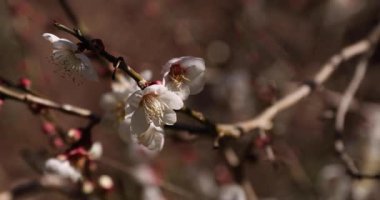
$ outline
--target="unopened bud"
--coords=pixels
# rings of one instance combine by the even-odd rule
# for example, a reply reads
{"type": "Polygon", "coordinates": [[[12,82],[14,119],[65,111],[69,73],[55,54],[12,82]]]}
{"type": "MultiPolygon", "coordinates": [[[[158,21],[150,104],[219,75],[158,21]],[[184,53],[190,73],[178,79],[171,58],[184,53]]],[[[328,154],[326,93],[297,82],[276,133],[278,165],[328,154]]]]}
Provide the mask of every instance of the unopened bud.
{"type": "Polygon", "coordinates": [[[54,135],[56,133],[56,129],[53,123],[48,122],[44,122],[42,125],[42,129],[45,134],[50,135],[54,135]]]}
{"type": "Polygon", "coordinates": [[[114,185],[113,181],[111,177],[107,175],[102,175],[101,177],[100,175],[98,182],[100,187],[106,190],[111,190],[114,186],[114,185]]]}
{"type": "Polygon", "coordinates": [[[56,139],[55,137],[53,142],[55,147],[60,148],[64,146],[64,143],[62,139],[57,137],[56,139]]]}
{"type": "Polygon", "coordinates": [[[82,189],[83,193],[87,194],[91,194],[94,190],[94,184],[90,181],[85,181],[84,183],[83,181],[82,189]]]}
{"type": "Polygon", "coordinates": [[[80,130],[76,129],[70,129],[67,134],[69,138],[75,140],[73,141],[78,141],[81,137],[82,136],[82,132],[80,130]]]}
{"type": "Polygon", "coordinates": [[[31,84],[32,84],[30,79],[26,78],[22,78],[19,80],[19,84],[22,88],[29,89],[31,88],[31,84]]]}

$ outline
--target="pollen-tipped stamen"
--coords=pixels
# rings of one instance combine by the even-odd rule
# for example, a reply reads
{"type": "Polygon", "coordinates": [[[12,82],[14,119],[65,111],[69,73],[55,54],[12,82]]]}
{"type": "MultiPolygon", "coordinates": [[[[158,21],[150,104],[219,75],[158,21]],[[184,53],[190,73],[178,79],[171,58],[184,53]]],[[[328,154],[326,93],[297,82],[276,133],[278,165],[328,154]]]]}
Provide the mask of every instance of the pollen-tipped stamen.
{"type": "Polygon", "coordinates": [[[170,69],[169,73],[169,77],[172,82],[173,83],[175,87],[179,88],[185,81],[190,81],[185,75],[185,69],[184,69],[177,63],[178,64],[173,64],[170,69]]]}
{"type": "Polygon", "coordinates": [[[157,95],[155,94],[148,94],[143,96],[141,103],[144,109],[145,113],[148,117],[148,120],[153,121],[158,121],[159,124],[162,124],[164,114],[165,104],[164,104],[159,100],[157,95]]]}

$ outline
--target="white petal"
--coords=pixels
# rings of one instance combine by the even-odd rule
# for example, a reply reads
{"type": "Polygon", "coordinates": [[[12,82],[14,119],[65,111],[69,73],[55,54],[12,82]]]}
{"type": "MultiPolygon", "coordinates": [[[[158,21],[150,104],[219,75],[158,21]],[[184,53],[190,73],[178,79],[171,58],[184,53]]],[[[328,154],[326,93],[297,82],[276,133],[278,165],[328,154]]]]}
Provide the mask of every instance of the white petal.
{"type": "Polygon", "coordinates": [[[75,51],[77,49],[77,45],[76,45],[69,40],[62,38],[60,38],[53,34],[49,33],[44,33],[42,36],[47,40],[51,42],[53,44],[53,48],[59,50],[68,50],[75,51]]]}
{"type": "Polygon", "coordinates": [[[116,96],[112,94],[114,93],[107,93],[103,95],[100,101],[100,106],[103,110],[108,111],[112,110],[116,108],[119,102],[115,97],[116,96]]]}
{"type": "Polygon", "coordinates": [[[94,142],[89,151],[89,155],[91,159],[96,160],[100,158],[102,156],[103,152],[103,148],[101,143],[99,142],[94,142]]]}
{"type": "Polygon", "coordinates": [[[155,85],[151,85],[145,88],[144,88],[143,92],[144,96],[145,94],[149,94],[153,93],[157,95],[158,95],[167,91],[167,88],[162,85],[158,84],[153,84],[155,85]]]}
{"type": "Polygon", "coordinates": [[[168,125],[172,125],[177,121],[177,117],[176,112],[171,109],[167,108],[166,110],[165,108],[163,119],[162,119],[164,123],[168,125]]]}
{"type": "Polygon", "coordinates": [[[150,124],[147,119],[143,108],[141,107],[140,107],[132,114],[131,123],[131,133],[137,135],[145,132],[149,128],[150,124]]]}
{"type": "Polygon", "coordinates": [[[165,86],[171,91],[178,95],[179,97],[183,100],[187,99],[190,93],[190,87],[186,84],[181,84],[179,88],[175,86],[172,82],[166,82],[165,86]]]}
{"type": "Polygon", "coordinates": [[[53,43],[53,48],[59,50],[69,50],[74,52],[78,49],[77,45],[66,39],[62,39],[62,38],[57,41],[53,43]]]}
{"type": "Polygon", "coordinates": [[[190,88],[190,93],[191,95],[196,94],[197,94],[203,90],[205,83],[205,78],[204,73],[200,74],[199,75],[199,76],[195,78],[188,84],[190,88]]]}
{"type": "Polygon", "coordinates": [[[83,66],[83,70],[80,71],[80,72],[85,78],[89,80],[98,81],[98,75],[93,66],[89,58],[85,55],[81,53],[79,54],[75,54],[77,58],[79,58],[80,59],[82,63],[80,64],[83,66]]]}
{"type": "Polygon", "coordinates": [[[203,60],[204,59],[198,58],[189,58],[185,60],[184,59],[183,66],[186,66],[186,77],[190,79],[191,80],[201,75],[205,72],[205,64],[203,60]]]}
{"type": "Polygon", "coordinates": [[[161,128],[151,125],[147,131],[139,135],[138,136],[137,138],[139,143],[145,146],[149,149],[155,151],[159,151],[163,148],[164,140],[163,130],[161,128]]]}
{"type": "Polygon", "coordinates": [[[71,166],[69,162],[66,160],[64,160],[64,161],[53,158],[49,159],[48,159],[45,164],[45,168],[47,173],[52,173],[60,176],[64,178],[70,179],[71,181],[75,182],[82,178],[82,176],[78,170],[71,166]]]}
{"type": "Polygon", "coordinates": [[[178,110],[182,108],[184,104],[180,96],[179,96],[173,92],[167,90],[167,91],[160,95],[159,97],[161,101],[165,104],[171,109],[178,110]]]}
{"type": "Polygon", "coordinates": [[[47,40],[51,42],[52,43],[57,42],[60,38],[53,34],[49,33],[44,33],[42,36],[47,40]]]}
{"type": "Polygon", "coordinates": [[[142,77],[146,80],[151,80],[153,76],[153,74],[151,70],[145,70],[140,73],[142,77]]]}
{"type": "Polygon", "coordinates": [[[128,97],[126,104],[127,104],[126,109],[126,113],[127,115],[132,113],[133,112],[138,108],[142,98],[142,92],[141,90],[137,90],[128,97]]]}

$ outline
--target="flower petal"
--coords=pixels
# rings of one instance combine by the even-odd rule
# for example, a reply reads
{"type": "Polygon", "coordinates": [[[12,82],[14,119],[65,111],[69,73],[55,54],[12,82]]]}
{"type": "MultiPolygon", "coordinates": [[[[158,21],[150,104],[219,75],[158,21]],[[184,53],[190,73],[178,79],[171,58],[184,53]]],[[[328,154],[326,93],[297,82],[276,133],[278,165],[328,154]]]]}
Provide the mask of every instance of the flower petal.
{"type": "Polygon", "coordinates": [[[75,56],[81,60],[82,70],[80,72],[85,78],[89,80],[98,81],[98,75],[93,66],[89,58],[85,55],[81,53],[79,54],[75,54],[75,56]]]}
{"type": "Polygon", "coordinates": [[[180,96],[179,96],[173,92],[167,90],[159,96],[160,100],[171,109],[178,110],[182,108],[184,104],[180,96]]]}
{"type": "MultiPolygon", "coordinates": [[[[165,85],[168,89],[176,94],[183,100],[187,99],[190,93],[190,88],[189,86],[185,84],[181,84],[179,87],[179,88],[175,86],[172,82],[168,81],[164,83],[166,84],[165,85]]],[[[165,78],[164,81],[166,78],[165,76],[165,78]]]]}
{"type": "Polygon", "coordinates": [[[57,42],[60,38],[53,34],[49,33],[44,33],[42,36],[47,40],[51,42],[52,43],[57,42]]]}
{"type": "Polygon", "coordinates": [[[77,45],[76,45],[69,40],[62,38],[60,38],[53,34],[49,33],[44,33],[42,36],[47,40],[51,42],[53,44],[53,48],[57,50],[67,50],[76,51],[77,49],[77,45]]]}
{"type": "Polygon", "coordinates": [[[149,128],[150,124],[147,119],[143,108],[139,107],[133,114],[131,120],[131,133],[137,135],[138,135],[145,132],[149,128]]]}
{"type": "Polygon", "coordinates": [[[177,116],[175,111],[171,109],[167,108],[166,110],[165,108],[163,119],[162,119],[165,124],[169,125],[173,125],[177,120],[177,116]]]}
{"type": "Polygon", "coordinates": [[[111,93],[107,93],[103,95],[100,101],[100,106],[103,110],[108,111],[115,110],[113,109],[117,108],[117,106],[119,102],[115,97],[115,95],[114,94],[110,92],[111,93]]]}
{"type": "Polygon", "coordinates": [[[62,38],[57,41],[53,43],[53,48],[59,50],[69,50],[73,52],[74,52],[78,49],[77,45],[66,39],[65,39],[62,38]]]}
{"type": "Polygon", "coordinates": [[[142,97],[142,90],[137,90],[128,97],[126,104],[126,113],[127,115],[132,113],[133,112],[139,107],[142,97]]]}
{"type": "Polygon", "coordinates": [[[147,131],[137,136],[137,139],[139,143],[145,146],[149,149],[155,151],[159,151],[163,148],[164,140],[163,130],[161,128],[151,125],[147,131]]]}
{"type": "Polygon", "coordinates": [[[203,90],[205,84],[205,80],[204,71],[201,75],[200,73],[199,76],[193,79],[189,84],[190,89],[190,93],[191,95],[196,94],[197,94],[203,90]]]}
{"type": "Polygon", "coordinates": [[[205,72],[205,65],[204,60],[200,58],[189,57],[183,61],[182,65],[187,67],[186,70],[186,77],[191,80],[201,75],[205,72]]]}

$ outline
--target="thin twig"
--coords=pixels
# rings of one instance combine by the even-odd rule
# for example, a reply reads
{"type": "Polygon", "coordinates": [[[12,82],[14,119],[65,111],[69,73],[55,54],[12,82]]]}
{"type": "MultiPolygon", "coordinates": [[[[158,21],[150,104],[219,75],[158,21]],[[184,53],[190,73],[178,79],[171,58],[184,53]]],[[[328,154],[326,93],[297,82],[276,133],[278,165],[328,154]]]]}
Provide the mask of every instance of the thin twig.
{"type": "MultiPolygon", "coordinates": [[[[129,167],[122,163],[116,160],[110,158],[104,157],[102,157],[100,161],[99,159],[99,163],[104,164],[102,165],[107,166],[120,171],[132,177],[135,177],[134,173],[131,167],[129,167]]],[[[159,184],[162,188],[168,191],[181,196],[187,199],[193,199],[193,195],[189,192],[177,186],[166,181],[162,180],[159,184]]],[[[138,180],[136,179],[136,181],[140,181],[138,180]]]]}
{"type": "Polygon", "coordinates": [[[336,120],[335,129],[339,132],[343,132],[344,128],[345,117],[352,100],[361,83],[364,78],[366,73],[369,60],[373,54],[374,49],[372,49],[365,54],[359,62],[357,66],[356,67],[355,73],[349,85],[344,93],[338,108],[336,116],[336,120]]]}
{"type": "Polygon", "coordinates": [[[322,66],[320,70],[315,76],[311,83],[302,85],[298,89],[281,99],[256,117],[245,121],[239,122],[232,124],[218,124],[217,126],[219,133],[223,136],[227,136],[240,137],[241,132],[246,133],[257,128],[267,130],[272,128],[272,120],[278,113],[287,109],[294,105],[307,96],[312,92],[314,88],[321,86],[323,83],[327,81],[340,65],[341,63],[370,50],[374,44],[376,44],[380,36],[380,24],[378,24],[369,35],[368,37],[342,49],[339,53],[331,57],[329,61],[322,66]]]}
{"type": "Polygon", "coordinates": [[[24,92],[16,91],[15,89],[11,89],[10,87],[3,85],[0,84],[0,96],[3,98],[7,99],[7,98],[22,102],[28,104],[32,104],[40,106],[43,108],[49,108],[47,109],[57,110],[61,112],[76,116],[93,120],[99,120],[99,117],[95,114],[89,110],[71,105],[69,104],[60,104],[58,103],[45,98],[39,97],[35,95],[24,92]]]}

